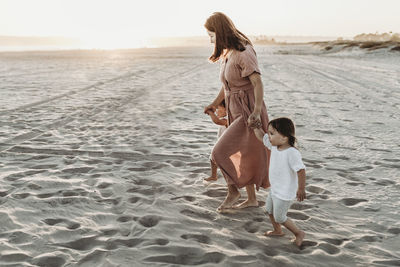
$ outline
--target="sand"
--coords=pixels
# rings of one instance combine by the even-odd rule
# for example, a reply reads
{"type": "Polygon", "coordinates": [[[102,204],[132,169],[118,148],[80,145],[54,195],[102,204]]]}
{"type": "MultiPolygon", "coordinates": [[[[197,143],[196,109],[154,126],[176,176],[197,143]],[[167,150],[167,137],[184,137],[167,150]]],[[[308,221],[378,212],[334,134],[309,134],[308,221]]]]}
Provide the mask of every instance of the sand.
{"type": "MultiPolygon", "coordinates": [[[[400,266],[400,260],[400,176],[400,147],[398,143],[400,96],[400,55],[387,50],[371,51],[351,50],[326,52],[310,45],[256,47],[263,76],[265,101],[271,118],[288,115],[296,123],[300,149],[307,168],[307,201],[291,205],[289,216],[307,234],[301,249],[292,244],[290,232],[279,238],[269,238],[262,235],[272,228],[263,208],[269,189],[257,192],[260,207],[220,214],[215,211],[226,195],[225,183],[220,173],[218,182],[208,183],[202,181],[210,172],[208,157],[216,138],[217,128],[202,111],[220,89],[218,64],[209,64],[206,59],[213,48],[147,49],[115,51],[77,51],[0,53],[0,266],[179,266],[188,265],[211,266],[400,266]]],[[[244,189],[240,200],[247,198],[244,189]]]]}

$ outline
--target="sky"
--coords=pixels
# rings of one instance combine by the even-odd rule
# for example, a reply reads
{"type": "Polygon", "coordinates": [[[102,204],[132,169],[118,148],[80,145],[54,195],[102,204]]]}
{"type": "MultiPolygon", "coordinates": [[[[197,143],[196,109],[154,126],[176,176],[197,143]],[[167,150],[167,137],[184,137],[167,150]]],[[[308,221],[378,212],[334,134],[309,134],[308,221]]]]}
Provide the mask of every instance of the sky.
{"type": "Polygon", "coordinates": [[[76,37],[92,43],[116,44],[121,43],[139,44],[149,37],[190,36],[207,36],[203,25],[206,19],[215,11],[223,12],[231,18],[238,29],[248,35],[326,36],[351,37],[361,33],[390,32],[400,32],[400,0],[239,0],[95,0],[0,0],[0,36],[55,36],[76,37]]]}

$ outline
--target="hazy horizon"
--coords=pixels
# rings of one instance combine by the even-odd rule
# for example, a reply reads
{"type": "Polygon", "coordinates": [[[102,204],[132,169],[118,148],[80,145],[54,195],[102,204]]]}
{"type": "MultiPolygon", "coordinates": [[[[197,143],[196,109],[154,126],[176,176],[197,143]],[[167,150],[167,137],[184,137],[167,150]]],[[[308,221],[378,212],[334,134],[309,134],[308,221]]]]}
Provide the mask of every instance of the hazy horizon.
{"type": "MultiPolygon", "coordinates": [[[[91,47],[86,46],[83,40],[74,37],[52,36],[0,36],[0,51],[15,50],[24,50],[24,48],[31,48],[33,49],[42,47],[43,48],[53,48],[58,49],[69,48],[90,49],[91,47]]],[[[149,38],[144,42],[142,46],[130,47],[121,47],[125,48],[160,47],[175,46],[211,46],[208,36],[172,36],[168,37],[157,37],[149,38]]],[[[278,35],[272,36],[260,35],[256,36],[248,35],[252,39],[259,37],[273,39],[277,42],[295,43],[299,43],[315,41],[324,41],[337,39],[337,36],[288,36],[278,35]]]]}
{"type": "Polygon", "coordinates": [[[212,0],[196,1],[172,0],[167,1],[155,0],[142,1],[136,0],[96,0],[79,1],[75,0],[62,0],[58,1],[44,0],[31,1],[27,0],[1,0],[0,5],[0,36],[31,38],[60,38],[73,39],[73,43],[79,42],[81,47],[90,48],[110,49],[117,48],[129,48],[151,46],[148,40],[156,38],[164,38],[207,37],[204,25],[207,18],[215,11],[223,12],[229,16],[239,30],[250,36],[264,35],[268,36],[337,37],[349,38],[362,33],[400,32],[400,23],[397,12],[400,8],[400,1],[391,0],[371,1],[354,0],[350,1],[341,0],[330,2],[315,0],[291,0],[283,1],[261,0],[248,0],[244,6],[243,1],[233,0],[210,1],[212,0]]]}

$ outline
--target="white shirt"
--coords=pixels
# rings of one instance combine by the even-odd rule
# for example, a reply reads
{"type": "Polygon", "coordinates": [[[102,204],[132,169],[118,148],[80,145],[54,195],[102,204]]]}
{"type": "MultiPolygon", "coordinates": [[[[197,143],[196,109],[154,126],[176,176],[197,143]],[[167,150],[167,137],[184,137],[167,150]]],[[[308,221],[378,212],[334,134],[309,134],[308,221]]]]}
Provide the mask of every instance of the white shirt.
{"type": "Polygon", "coordinates": [[[283,200],[293,200],[296,198],[296,194],[298,187],[298,180],[297,171],[305,168],[300,152],[296,148],[292,147],[286,149],[282,151],[278,150],[276,146],[272,146],[270,142],[267,134],[265,134],[263,138],[263,142],[266,147],[271,151],[270,163],[269,168],[269,178],[271,186],[271,193],[276,197],[283,200]]]}

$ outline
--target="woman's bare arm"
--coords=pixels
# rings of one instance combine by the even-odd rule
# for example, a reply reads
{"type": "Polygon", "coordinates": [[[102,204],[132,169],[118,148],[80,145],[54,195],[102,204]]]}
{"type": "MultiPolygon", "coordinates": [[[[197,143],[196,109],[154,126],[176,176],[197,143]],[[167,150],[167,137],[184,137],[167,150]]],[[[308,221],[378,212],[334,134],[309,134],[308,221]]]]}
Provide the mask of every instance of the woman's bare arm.
{"type": "Polygon", "coordinates": [[[254,88],[255,102],[254,110],[253,111],[250,115],[247,122],[250,128],[259,127],[258,124],[262,123],[261,122],[261,111],[263,100],[263,85],[260,74],[259,74],[255,72],[249,76],[249,78],[254,88]]]}
{"type": "Polygon", "coordinates": [[[222,86],[219,93],[212,103],[206,107],[204,109],[204,113],[208,114],[207,113],[208,110],[212,110],[214,112],[216,108],[224,99],[225,98],[224,87],[222,86]]]}
{"type": "Polygon", "coordinates": [[[257,113],[261,113],[261,111],[263,100],[263,85],[260,74],[256,72],[255,72],[249,76],[249,78],[254,88],[255,100],[255,106],[254,111],[257,113]]]}

